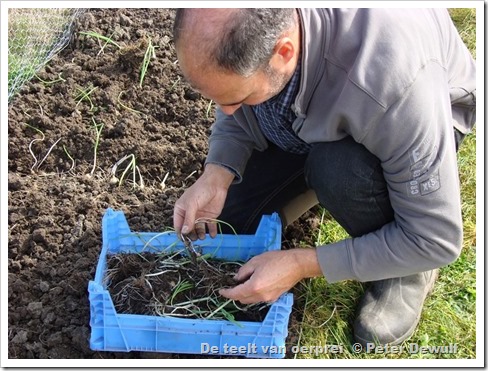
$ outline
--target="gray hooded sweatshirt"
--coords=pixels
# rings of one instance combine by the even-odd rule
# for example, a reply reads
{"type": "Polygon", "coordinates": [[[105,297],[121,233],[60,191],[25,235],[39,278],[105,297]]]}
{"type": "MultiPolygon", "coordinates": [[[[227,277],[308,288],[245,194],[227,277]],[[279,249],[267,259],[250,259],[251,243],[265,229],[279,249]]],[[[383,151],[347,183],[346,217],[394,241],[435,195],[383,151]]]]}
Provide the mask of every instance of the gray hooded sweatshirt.
{"type": "MultiPolygon", "coordinates": [[[[466,135],[475,123],[475,64],[445,9],[299,9],[302,29],[302,72],[300,88],[293,106],[297,118],[293,124],[294,132],[307,143],[337,141],[349,135],[380,159],[394,213],[394,221],[371,233],[318,247],[317,253],[322,272],[329,282],[350,279],[368,281],[404,276],[442,266],[454,261],[460,253],[462,244],[462,227],[460,193],[453,127],[466,135]]],[[[236,174],[235,183],[240,181],[247,162],[253,150],[266,150],[267,144],[251,107],[244,105],[230,117],[218,110],[210,138],[207,163],[221,164],[236,174]]]]}

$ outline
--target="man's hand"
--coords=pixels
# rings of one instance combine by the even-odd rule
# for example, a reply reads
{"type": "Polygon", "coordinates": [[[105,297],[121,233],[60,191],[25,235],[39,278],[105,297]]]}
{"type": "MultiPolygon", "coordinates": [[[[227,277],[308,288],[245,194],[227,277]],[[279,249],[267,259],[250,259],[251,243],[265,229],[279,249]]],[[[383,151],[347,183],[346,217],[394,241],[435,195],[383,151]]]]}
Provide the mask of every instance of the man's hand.
{"type": "Polygon", "coordinates": [[[206,218],[215,219],[220,215],[227,195],[227,191],[234,177],[232,173],[223,167],[216,165],[208,164],[203,174],[192,186],[187,189],[175,205],[173,217],[175,230],[178,235],[189,235],[193,240],[197,237],[201,239],[205,239],[205,226],[207,225],[211,236],[215,237],[217,233],[217,225],[214,223],[207,223],[203,222],[195,224],[195,221],[200,218],[206,218]]]}
{"type": "Polygon", "coordinates": [[[260,302],[272,302],[278,299],[280,295],[292,288],[297,282],[304,278],[318,276],[322,274],[317,258],[315,249],[309,249],[302,248],[297,249],[266,252],[253,258],[240,268],[235,278],[239,282],[246,281],[241,284],[233,288],[219,290],[220,294],[225,297],[230,299],[237,300],[244,304],[248,304],[260,302]]]}

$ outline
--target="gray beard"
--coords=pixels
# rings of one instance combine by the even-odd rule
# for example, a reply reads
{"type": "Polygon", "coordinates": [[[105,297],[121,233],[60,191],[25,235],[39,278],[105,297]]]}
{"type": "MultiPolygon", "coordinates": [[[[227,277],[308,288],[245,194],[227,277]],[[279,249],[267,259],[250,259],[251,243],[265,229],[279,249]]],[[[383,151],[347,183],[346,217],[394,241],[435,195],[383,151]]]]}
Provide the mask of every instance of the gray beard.
{"type": "Polygon", "coordinates": [[[267,76],[270,80],[270,92],[269,90],[270,97],[273,97],[279,94],[284,88],[290,80],[293,75],[293,73],[288,76],[281,74],[278,73],[274,70],[268,66],[267,68],[266,66],[265,72],[267,76]]]}

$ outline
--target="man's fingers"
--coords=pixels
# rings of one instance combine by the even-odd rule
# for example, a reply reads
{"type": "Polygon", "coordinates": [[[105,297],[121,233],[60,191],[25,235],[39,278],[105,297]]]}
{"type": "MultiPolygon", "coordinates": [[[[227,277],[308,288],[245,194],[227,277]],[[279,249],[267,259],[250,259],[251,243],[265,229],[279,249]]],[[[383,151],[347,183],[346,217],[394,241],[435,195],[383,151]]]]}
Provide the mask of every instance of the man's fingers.
{"type": "Polygon", "coordinates": [[[234,278],[238,282],[242,283],[232,288],[221,289],[219,292],[221,295],[229,299],[237,300],[244,304],[248,304],[260,301],[253,297],[257,294],[253,291],[253,285],[250,279],[254,271],[254,268],[251,261],[242,266],[237,273],[234,278]]]}
{"type": "MultiPolygon", "coordinates": [[[[192,231],[194,231],[194,227],[196,214],[196,210],[190,206],[182,207],[177,204],[174,209],[173,218],[174,227],[176,232],[178,236],[185,235],[190,235],[192,231]]],[[[189,237],[196,240],[196,234],[189,236],[189,237]]]]}
{"type": "Polygon", "coordinates": [[[201,240],[205,239],[206,233],[206,227],[205,223],[201,222],[199,222],[195,224],[195,230],[197,237],[201,240]]]}
{"type": "Polygon", "coordinates": [[[180,208],[176,205],[173,212],[173,224],[175,231],[176,232],[178,236],[180,236],[182,232],[182,228],[184,223],[185,217],[185,210],[180,208]]]}
{"type": "Polygon", "coordinates": [[[206,238],[207,234],[207,229],[209,234],[212,238],[216,237],[218,230],[217,223],[212,221],[197,221],[200,219],[197,219],[192,232],[189,233],[190,238],[192,238],[192,240],[198,239],[202,240],[206,238]]]}
{"type": "Polygon", "coordinates": [[[234,278],[237,282],[241,282],[245,281],[250,278],[253,273],[255,268],[253,264],[252,263],[252,258],[251,260],[242,266],[240,268],[234,277],[234,278]]]}
{"type": "Polygon", "coordinates": [[[209,234],[212,238],[216,237],[216,236],[218,232],[217,223],[213,222],[209,222],[208,224],[207,222],[207,226],[209,233],[209,234]]]}
{"type": "Polygon", "coordinates": [[[190,232],[186,234],[182,234],[183,237],[188,239],[192,241],[196,241],[198,238],[195,230],[194,230],[190,231],[190,232]]]}
{"type": "Polygon", "coordinates": [[[177,235],[189,235],[194,229],[195,216],[195,212],[191,207],[186,208],[180,207],[177,204],[174,209],[173,217],[173,221],[175,232],[176,230],[177,235]]]}
{"type": "Polygon", "coordinates": [[[255,292],[254,286],[249,280],[245,282],[232,288],[219,289],[219,294],[226,298],[238,301],[243,304],[252,304],[260,302],[266,302],[270,303],[276,301],[266,293],[255,292]]]}
{"type": "Polygon", "coordinates": [[[223,289],[219,290],[219,294],[229,299],[236,300],[244,304],[249,304],[253,302],[251,296],[246,287],[246,283],[239,285],[232,288],[223,289]]]}

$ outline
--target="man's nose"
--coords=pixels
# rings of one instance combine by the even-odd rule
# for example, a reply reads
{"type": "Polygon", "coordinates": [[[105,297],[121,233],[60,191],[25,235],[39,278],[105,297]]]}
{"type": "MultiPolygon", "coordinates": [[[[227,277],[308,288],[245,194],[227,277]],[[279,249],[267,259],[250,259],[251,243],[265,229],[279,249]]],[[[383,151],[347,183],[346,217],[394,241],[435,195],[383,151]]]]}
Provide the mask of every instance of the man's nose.
{"type": "Polygon", "coordinates": [[[241,107],[241,104],[235,104],[237,105],[224,106],[220,106],[221,111],[225,114],[227,115],[231,115],[241,107]]]}

